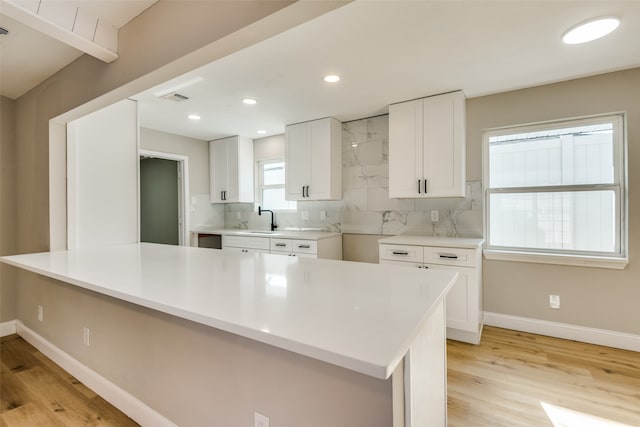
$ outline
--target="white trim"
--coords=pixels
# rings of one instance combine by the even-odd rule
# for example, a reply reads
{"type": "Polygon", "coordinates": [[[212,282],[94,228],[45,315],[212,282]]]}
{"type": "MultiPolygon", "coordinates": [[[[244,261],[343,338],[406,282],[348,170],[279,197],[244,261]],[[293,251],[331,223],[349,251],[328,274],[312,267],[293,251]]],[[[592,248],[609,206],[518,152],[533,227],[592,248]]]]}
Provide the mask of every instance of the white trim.
{"type": "Polygon", "coordinates": [[[591,267],[615,269],[624,269],[628,264],[628,258],[624,257],[606,257],[590,256],[568,255],[555,253],[551,254],[528,252],[521,252],[505,250],[488,249],[484,248],[483,253],[485,259],[508,261],[538,263],[563,265],[572,266],[591,267]]]}
{"type": "Polygon", "coordinates": [[[174,423],[129,393],[91,369],[41,336],[18,320],[14,322],[17,326],[17,333],[28,342],[57,364],[110,403],[142,426],[177,427],[174,423]]]}
{"type": "Polygon", "coordinates": [[[620,332],[580,326],[562,323],[522,317],[489,312],[484,312],[484,321],[485,325],[498,327],[543,335],[611,347],[640,352],[640,335],[631,334],[620,332]]]}
{"type": "Polygon", "coordinates": [[[0,337],[8,336],[9,335],[16,334],[16,320],[13,320],[9,321],[0,323],[0,337]]]}
{"type": "MultiPolygon", "coordinates": [[[[179,198],[180,220],[182,224],[179,231],[179,244],[183,246],[190,246],[190,228],[188,208],[190,203],[189,180],[189,161],[188,156],[171,153],[155,151],[143,149],[139,149],[139,156],[145,156],[162,159],[176,161],[178,164],[178,179],[180,183],[179,190],[179,198]]],[[[138,170],[138,182],[140,182],[139,176],[140,174],[138,170]]],[[[137,201],[140,202],[140,194],[137,201]]],[[[140,189],[140,183],[137,188],[140,189]]],[[[138,210],[140,216],[140,207],[138,210]]]]}

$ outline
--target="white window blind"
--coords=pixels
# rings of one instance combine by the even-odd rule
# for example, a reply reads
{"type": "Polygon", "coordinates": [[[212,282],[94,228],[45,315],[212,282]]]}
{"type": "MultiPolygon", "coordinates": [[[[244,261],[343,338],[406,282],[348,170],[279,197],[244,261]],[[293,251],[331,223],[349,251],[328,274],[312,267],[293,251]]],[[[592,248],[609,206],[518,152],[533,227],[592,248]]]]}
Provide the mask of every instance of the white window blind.
{"type": "Polygon", "coordinates": [[[485,132],[485,176],[488,248],[493,249],[528,252],[602,256],[623,256],[625,239],[624,142],[623,115],[612,115],[496,130],[485,132]]]}

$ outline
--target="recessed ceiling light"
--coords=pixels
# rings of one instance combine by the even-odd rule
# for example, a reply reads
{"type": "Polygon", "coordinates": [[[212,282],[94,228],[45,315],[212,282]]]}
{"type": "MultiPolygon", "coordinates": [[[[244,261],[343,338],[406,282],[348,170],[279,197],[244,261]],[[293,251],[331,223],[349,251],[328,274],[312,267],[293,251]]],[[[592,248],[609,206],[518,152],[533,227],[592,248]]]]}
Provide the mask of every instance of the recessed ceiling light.
{"type": "Polygon", "coordinates": [[[245,98],[241,101],[244,103],[249,105],[253,105],[257,103],[257,101],[255,99],[251,98],[245,98]]]}
{"type": "Polygon", "coordinates": [[[192,120],[196,121],[201,119],[201,117],[199,115],[195,114],[192,114],[188,115],[188,117],[191,121],[192,120]]]}
{"type": "Polygon", "coordinates": [[[567,44],[579,44],[595,40],[605,36],[615,30],[619,26],[620,22],[619,18],[609,17],[597,18],[581,23],[565,32],[562,38],[563,42],[567,44]]]}
{"type": "Polygon", "coordinates": [[[260,134],[266,134],[266,130],[258,130],[257,133],[260,134]]]}
{"type": "Polygon", "coordinates": [[[341,78],[337,75],[328,75],[324,77],[324,81],[330,83],[335,83],[339,81],[340,79],[341,78]]]}

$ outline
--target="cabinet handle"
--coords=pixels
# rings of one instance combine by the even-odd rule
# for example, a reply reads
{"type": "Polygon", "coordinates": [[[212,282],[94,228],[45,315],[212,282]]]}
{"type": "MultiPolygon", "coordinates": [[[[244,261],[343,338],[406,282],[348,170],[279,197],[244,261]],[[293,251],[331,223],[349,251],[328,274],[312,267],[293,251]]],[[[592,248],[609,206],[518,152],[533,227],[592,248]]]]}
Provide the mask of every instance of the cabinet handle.
{"type": "Polygon", "coordinates": [[[307,198],[310,197],[309,194],[309,187],[307,184],[306,189],[306,196],[307,198]]]}
{"type": "Polygon", "coordinates": [[[426,195],[428,191],[427,190],[427,179],[424,179],[424,192],[426,195]]]}
{"type": "Polygon", "coordinates": [[[275,246],[278,247],[284,247],[287,245],[284,243],[276,243],[275,246]]]}
{"type": "Polygon", "coordinates": [[[421,179],[418,179],[418,194],[421,194],[421,179]]]}
{"type": "Polygon", "coordinates": [[[458,256],[454,254],[439,254],[439,257],[445,259],[458,259],[458,256]]]}
{"type": "Polygon", "coordinates": [[[305,186],[302,186],[302,196],[303,198],[306,197],[305,194],[305,186]]]}
{"type": "Polygon", "coordinates": [[[408,255],[408,252],[406,251],[392,251],[392,254],[395,255],[404,255],[404,256],[408,255]]]}
{"type": "Polygon", "coordinates": [[[298,245],[298,248],[305,249],[309,249],[310,247],[310,245],[306,244],[308,245],[298,245]]]}

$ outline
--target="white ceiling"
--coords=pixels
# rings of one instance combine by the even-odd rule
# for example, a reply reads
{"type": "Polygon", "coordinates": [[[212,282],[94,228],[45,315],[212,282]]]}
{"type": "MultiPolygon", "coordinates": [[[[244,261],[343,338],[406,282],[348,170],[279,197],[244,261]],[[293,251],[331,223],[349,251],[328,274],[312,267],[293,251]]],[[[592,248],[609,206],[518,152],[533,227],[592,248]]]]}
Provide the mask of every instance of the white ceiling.
{"type": "Polygon", "coordinates": [[[360,0],[342,7],[293,29],[138,95],[142,126],[207,140],[238,134],[258,139],[257,129],[265,129],[268,135],[284,133],[284,125],[330,116],[345,121],[386,113],[390,103],[461,89],[470,97],[494,93],[640,66],[640,1],[368,1],[360,0]],[[561,42],[562,33],[579,22],[602,15],[614,15],[623,19],[618,30],[605,38],[588,44],[568,46],[561,42]],[[158,99],[154,94],[176,88],[191,99],[181,103],[158,99]],[[326,73],[337,73],[343,78],[338,84],[330,85],[321,80],[326,73]],[[248,106],[240,103],[245,96],[258,99],[258,105],[248,106]],[[186,118],[191,113],[198,113],[203,119],[195,123],[186,118]]]}
{"type": "MultiPolygon", "coordinates": [[[[7,29],[9,34],[0,36],[0,95],[15,99],[22,95],[81,56],[83,52],[67,45],[48,36],[38,30],[0,13],[0,27],[7,29]]],[[[117,29],[123,26],[156,2],[157,0],[120,1],[114,0],[62,0],[71,7],[81,6],[83,11],[110,23],[117,29]]]]}

